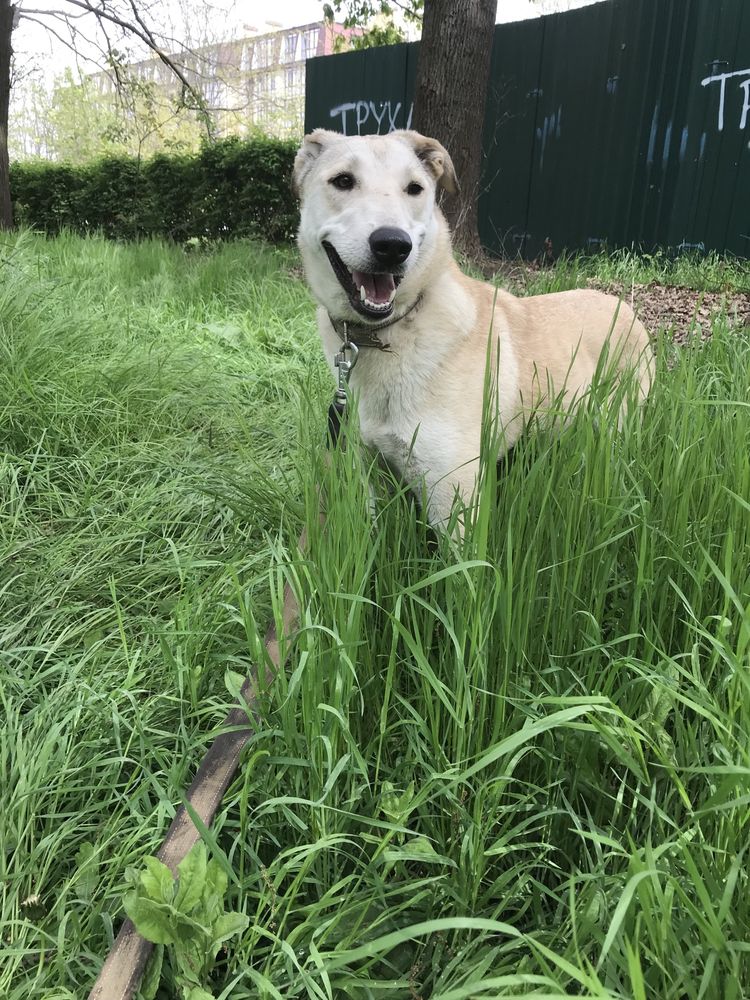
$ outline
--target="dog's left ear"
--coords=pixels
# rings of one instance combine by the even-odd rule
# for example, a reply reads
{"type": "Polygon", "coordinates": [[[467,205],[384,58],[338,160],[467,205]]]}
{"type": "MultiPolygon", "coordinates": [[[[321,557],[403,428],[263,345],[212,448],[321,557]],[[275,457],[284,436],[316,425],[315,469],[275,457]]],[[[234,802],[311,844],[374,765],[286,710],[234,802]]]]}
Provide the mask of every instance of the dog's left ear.
{"type": "Polygon", "coordinates": [[[331,143],[339,140],[343,137],[338,133],[322,129],[317,129],[304,137],[303,142],[295,157],[291,181],[292,192],[299,198],[301,194],[303,180],[325,147],[331,143]]]}
{"type": "Polygon", "coordinates": [[[457,194],[459,190],[458,182],[452,160],[446,149],[435,139],[424,136],[416,131],[404,130],[402,134],[410,142],[417,156],[434,176],[437,184],[452,194],[457,194]]]}

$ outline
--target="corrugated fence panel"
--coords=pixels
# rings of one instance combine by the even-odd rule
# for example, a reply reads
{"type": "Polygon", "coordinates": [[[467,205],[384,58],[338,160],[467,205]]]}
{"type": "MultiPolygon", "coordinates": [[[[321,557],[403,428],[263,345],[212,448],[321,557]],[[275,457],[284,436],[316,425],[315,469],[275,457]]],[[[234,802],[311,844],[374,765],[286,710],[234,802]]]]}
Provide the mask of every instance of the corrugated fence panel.
{"type": "Polygon", "coordinates": [[[611,110],[619,83],[611,63],[608,43],[612,32],[614,3],[594,6],[590,11],[576,11],[567,18],[544,18],[543,54],[539,78],[540,101],[536,124],[532,162],[530,204],[527,225],[529,236],[526,251],[530,256],[538,253],[544,239],[549,236],[555,249],[568,245],[596,249],[607,237],[612,206],[612,184],[620,170],[612,140],[611,110]]]}
{"type": "Polygon", "coordinates": [[[683,227],[690,234],[687,242],[704,244],[707,248],[722,248],[746,257],[750,251],[750,61],[750,8],[743,0],[719,4],[694,3],[695,43],[690,70],[690,102],[687,113],[688,145],[691,161],[679,177],[669,234],[670,242],[677,242],[683,227]]]}
{"type": "MultiPolygon", "coordinates": [[[[696,16],[696,47],[690,73],[692,100],[689,109],[687,158],[678,180],[670,238],[693,245],[705,244],[716,245],[723,244],[726,228],[726,209],[722,211],[722,198],[719,192],[725,167],[724,130],[719,130],[719,116],[721,81],[702,83],[727,71],[739,55],[735,50],[739,37],[739,31],[734,38],[726,38],[728,22],[722,18],[719,6],[700,4],[696,16]],[[721,214],[724,224],[716,225],[715,211],[721,214]]],[[[750,46],[746,46],[747,64],[750,67],[750,46]]],[[[736,22],[732,26],[732,33],[736,32],[736,22]]]]}
{"type": "Polygon", "coordinates": [[[321,127],[351,135],[383,134],[398,128],[409,128],[411,123],[417,43],[375,48],[333,56],[319,57],[307,61],[305,124],[306,131],[321,127]]]}
{"type": "MultiPolygon", "coordinates": [[[[717,249],[750,256],[750,0],[609,0],[577,11],[496,27],[483,140],[483,184],[480,196],[480,236],[490,250],[536,257],[548,236],[555,248],[594,250],[601,245],[717,249]]],[[[306,128],[329,127],[350,134],[383,133],[410,125],[418,48],[415,43],[315,59],[307,62],[306,128]]]]}
{"type": "Polygon", "coordinates": [[[538,82],[542,53],[543,19],[533,19],[506,26],[497,26],[495,32],[483,141],[484,153],[483,181],[479,202],[479,223],[482,242],[491,250],[509,255],[515,254],[524,249],[531,181],[531,168],[539,97],[538,82]]]}

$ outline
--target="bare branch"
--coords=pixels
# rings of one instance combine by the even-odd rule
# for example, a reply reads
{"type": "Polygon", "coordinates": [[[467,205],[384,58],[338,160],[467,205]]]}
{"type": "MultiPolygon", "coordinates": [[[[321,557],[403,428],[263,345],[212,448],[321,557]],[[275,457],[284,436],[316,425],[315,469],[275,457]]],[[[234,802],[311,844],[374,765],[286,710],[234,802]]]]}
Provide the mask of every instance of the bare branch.
{"type": "Polygon", "coordinates": [[[72,19],[78,19],[83,18],[87,15],[83,12],[76,14],[61,10],[49,9],[44,10],[27,8],[18,8],[18,13],[20,18],[30,19],[27,15],[37,15],[52,16],[57,18],[72,19]]]}
{"type": "Polygon", "coordinates": [[[403,3],[398,0],[389,0],[390,3],[399,8],[411,19],[421,20],[421,14],[416,11],[413,5],[403,3]]]}
{"type": "Polygon", "coordinates": [[[182,69],[157,43],[153,35],[149,32],[144,32],[142,28],[110,12],[95,6],[87,0],[67,0],[67,2],[96,16],[99,21],[103,20],[113,23],[128,33],[140,38],[172,72],[182,84],[184,98],[184,92],[192,95],[199,107],[203,104],[201,96],[195,90],[185,75],[182,69]]]}
{"type": "Polygon", "coordinates": [[[71,51],[76,57],[91,63],[98,67],[98,62],[90,57],[82,54],[78,51],[74,43],[67,39],[59,33],[47,23],[44,23],[33,17],[28,16],[28,14],[24,14],[25,19],[32,23],[36,23],[41,26],[58,40],[63,45],[71,51]]]}

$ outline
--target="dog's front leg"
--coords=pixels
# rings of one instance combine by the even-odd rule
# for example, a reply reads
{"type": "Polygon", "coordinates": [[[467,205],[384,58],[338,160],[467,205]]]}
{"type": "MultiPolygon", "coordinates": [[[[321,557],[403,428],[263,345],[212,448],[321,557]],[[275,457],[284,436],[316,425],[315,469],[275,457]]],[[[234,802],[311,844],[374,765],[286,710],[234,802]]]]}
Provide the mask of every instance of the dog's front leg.
{"type": "MultiPolygon", "coordinates": [[[[473,504],[479,469],[479,459],[475,458],[448,472],[436,476],[433,471],[425,476],[427,511],[430,523],[437,529],[443,531],[447,529],[456,500],[458,499],[465,510],[469,510],[473,504]]],[[[455,532],[459,538],[463,537],[465,516],[463,512],[457,518],[455,532]]]]}

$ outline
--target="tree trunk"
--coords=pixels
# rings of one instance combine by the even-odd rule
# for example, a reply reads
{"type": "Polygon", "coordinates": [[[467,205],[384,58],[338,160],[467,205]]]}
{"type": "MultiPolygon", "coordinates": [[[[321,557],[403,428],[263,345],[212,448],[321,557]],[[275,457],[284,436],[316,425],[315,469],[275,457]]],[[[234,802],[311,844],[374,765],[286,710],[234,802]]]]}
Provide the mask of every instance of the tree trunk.
{"type": "Polygon", "coordinates": [[[482,153],[482,136],[497,4],[497,0],[425,0],[422,33],[418,59],[413,127],[424,134],[439,140],[451,155],[460,185],[460,195],[446,197],[443,207],[454,234],[454,243],[467,253],[474,254],[479,251],[477,200],[479,189],[482,153]]]}
{"type": "Polygon", "coordinates": [[[8,135],[9,102],[10,96],[12,47],[11,42],[15,9],[9,0],[0,0],[0,230],[11,228],[13,223],[9,170],[8,135]]]}

